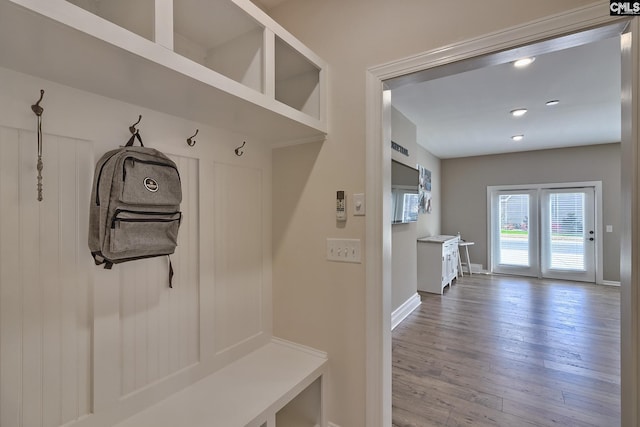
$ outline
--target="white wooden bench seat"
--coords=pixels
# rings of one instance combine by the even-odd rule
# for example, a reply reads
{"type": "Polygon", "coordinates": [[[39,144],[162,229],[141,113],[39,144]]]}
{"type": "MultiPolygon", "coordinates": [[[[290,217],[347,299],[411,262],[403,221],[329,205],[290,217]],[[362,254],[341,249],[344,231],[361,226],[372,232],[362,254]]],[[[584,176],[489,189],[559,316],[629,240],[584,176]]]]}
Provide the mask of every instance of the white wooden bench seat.
{"type": "MultiPolygon", "coordinates": [[[[327,358],[326,354],[302,347],[274,338],[270,343],[249,354],[183,390],[121,422],[116,427],[245,427],[287,427],[294,424],[285,420],[292,417],[300,417],[300,412],[309,411],[305,408],[289,411],[295,415],[281,416],[276,423],[276,414],[297,396],[316,381],[320,382],[318,390],[324,389],[322,383],[327,367],[327,358]]],[[[324,415],[322,409],[322,392],[317,392],[316,414],[305,417],[309,419],[301,425],[299,420],[295,421],[296,426],[308,425],[312,427],[324,425],[324,415]]]]}

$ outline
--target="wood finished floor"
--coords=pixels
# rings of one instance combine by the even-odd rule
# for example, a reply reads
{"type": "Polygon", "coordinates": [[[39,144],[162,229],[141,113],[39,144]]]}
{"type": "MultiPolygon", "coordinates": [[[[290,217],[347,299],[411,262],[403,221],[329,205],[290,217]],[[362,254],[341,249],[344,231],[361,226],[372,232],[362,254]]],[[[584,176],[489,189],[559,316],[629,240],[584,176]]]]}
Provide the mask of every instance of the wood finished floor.
{"type": "Polygon", "coordinates": [[[422,304],[393,331],[393,425],[398,427],[413,426],[506,426],[510,427],[545,426],[585,426],[612,427],[620,425],[620,317],[619,288],[547,280],[541,281],[514,277],[475,275],[462,278],[442,295],[422,294],[422,304]]]}

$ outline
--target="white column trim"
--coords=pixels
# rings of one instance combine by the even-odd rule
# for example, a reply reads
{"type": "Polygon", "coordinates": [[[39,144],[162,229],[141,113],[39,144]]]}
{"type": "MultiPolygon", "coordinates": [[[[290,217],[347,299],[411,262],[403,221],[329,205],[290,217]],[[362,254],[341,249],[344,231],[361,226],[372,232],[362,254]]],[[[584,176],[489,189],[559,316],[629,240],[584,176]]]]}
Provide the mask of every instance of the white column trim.
{"type": "Polygon", "coordinates": [[[621,179],[621,249],[620,278],[621,284],[620,293],[621,379],[621,426],[637,426],[640,421],[640,415],[637,403],[640,395],[640,337],[640,319],[638,310],[640,306],[640,295],[638,282],[640,281],[639,254],[640,229],[639,224],[640,212],[638,191],[640,187],[640,178],[638,167],[640,163],[639,138],[638,128],[640,113],[639,101],[640,97],[640,44],[638,40],[640,33],[640,21],[635,17],[621,38],[622,80],[621,179]]]}

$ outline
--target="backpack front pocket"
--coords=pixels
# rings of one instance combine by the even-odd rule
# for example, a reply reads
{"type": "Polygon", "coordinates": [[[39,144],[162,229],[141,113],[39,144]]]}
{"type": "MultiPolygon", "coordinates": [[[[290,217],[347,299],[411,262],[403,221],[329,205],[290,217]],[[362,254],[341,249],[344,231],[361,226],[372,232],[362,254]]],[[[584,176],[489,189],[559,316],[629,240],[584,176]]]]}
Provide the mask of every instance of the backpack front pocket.
{"type": "Polygon", "coordinates": [[[141,159],[131,156],[124,159],[122,167],[122,177],[123,181],[122,192],[120,199],[124,203],[141,205],[158,206],[179,205],[182,198],[179,173],[175,165],[156,161],[141,159]]]}
{"type": "Polygon", "coordinates": [[[181,217],[181,212],[147,212],[117,209],[114,214],[111,225],[110,236],[110,251],[114,253],[125,252],[130,250],[145,251],[152,253],[173,253],[177,244],[177,238],[181,217]]]}

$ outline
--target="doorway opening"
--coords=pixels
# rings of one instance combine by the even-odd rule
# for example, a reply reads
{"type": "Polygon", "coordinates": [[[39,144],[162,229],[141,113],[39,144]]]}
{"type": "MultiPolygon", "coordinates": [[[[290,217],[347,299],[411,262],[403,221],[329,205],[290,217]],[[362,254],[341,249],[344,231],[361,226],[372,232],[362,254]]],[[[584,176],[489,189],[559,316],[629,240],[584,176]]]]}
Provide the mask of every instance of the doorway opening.
{"type": "MultiPolygon", "coordinates": [[[[607,9],[594,4],[573,11],[476,39],[456,44],[392,63],[368,69],[367,78],[367,191],[372,212],[367,219],[367,339],[367,426],[391,426],[391,359],[390,318],[391,254],[389,250],[391,237],[389,199],[385,196],[390,190],[390,132],[391,90],[393,85],[419,78],[416,73],[422,70],[444,74],[457,70],[513,60],[527,54],[528,47],[536,51],[556,49],[606,33],[620,35],[627,31],[638,32],[638,24],[635,20],[623,21],[611,18],[607,9]]],[[[634,315],[638,306],[636,286],[638,266],[631,262],[637,243],[637,214],[636,173],[638,162],[635,156],[637,144],[637,111],[631,107],[637,95],[638,76],[632,66],[640,55],[637,45],[631,43],[632,36],[625,33],[622,38],[623,64],[622,197],[622,247],[624,254],[621,261],[622,401],[622,421],[624,425],[636,423],[639,414],[633,400],[638,391],[637,326],[634,315]]]]}
{"type": "Polygon", "coordinates": [[[487,186],[488,249],[490,271],[495,273],[596,283],[602,283],[602,217],[602,182],[578,182],[574,183],[531,185],[487,186]]]}

